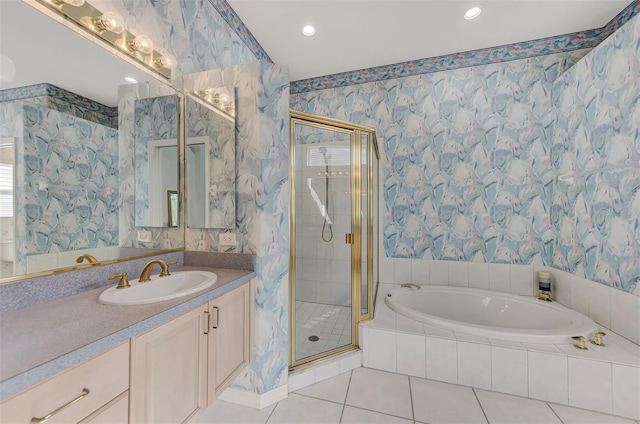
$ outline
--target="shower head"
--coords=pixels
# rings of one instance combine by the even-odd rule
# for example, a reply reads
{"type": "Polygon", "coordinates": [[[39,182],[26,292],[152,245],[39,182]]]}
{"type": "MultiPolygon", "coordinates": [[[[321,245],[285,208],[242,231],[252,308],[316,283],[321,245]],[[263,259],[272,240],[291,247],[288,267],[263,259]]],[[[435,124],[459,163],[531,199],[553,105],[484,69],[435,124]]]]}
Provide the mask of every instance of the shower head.
{"type": "Polygon", "coordinates": [[[324,146],[323,146],[319,148],[318,151],[323,157],[326,165],[328,165],[329,159],[327,152],[327,148],[324,146]]]}

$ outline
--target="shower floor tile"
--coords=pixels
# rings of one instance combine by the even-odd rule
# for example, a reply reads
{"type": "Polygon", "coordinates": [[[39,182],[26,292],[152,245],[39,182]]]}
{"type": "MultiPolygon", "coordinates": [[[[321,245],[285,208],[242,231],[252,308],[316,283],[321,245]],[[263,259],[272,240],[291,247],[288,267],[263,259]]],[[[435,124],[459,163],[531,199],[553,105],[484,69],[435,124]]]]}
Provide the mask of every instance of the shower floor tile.
{"type": "Polygon", "coordinates": [[[351,308],[347,307],[300,301],[296,301],[296,358],[300,359],[343,346],[347,345],[351,343],[351,308]],[[318,336],[318,341],[309,341],[310,336],[318,336]]]}

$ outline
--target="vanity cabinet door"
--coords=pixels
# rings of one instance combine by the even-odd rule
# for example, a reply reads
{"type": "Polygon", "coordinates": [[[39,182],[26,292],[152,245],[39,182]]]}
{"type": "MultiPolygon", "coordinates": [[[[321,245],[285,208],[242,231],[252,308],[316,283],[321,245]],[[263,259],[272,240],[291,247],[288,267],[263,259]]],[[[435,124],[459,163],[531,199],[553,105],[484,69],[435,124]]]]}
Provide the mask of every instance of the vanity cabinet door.
{"type": "Polygon", "coordinates": [[[212,327],[209,335],[208,392],[208,404],[212,403],[224,390],[244,369],[250,362],[251,317],[250,290],[251,283],[247,283],[209,302],[209,311],[212,317],[211,322],[212,327]]]}
{"type": "Polygon", "coordinates": [[[132,339],[130,395],[130,423],[182,423],[187,421],[199,412],[206,400],[206,336],[203,321],[204,305],[159,326],[142,335],[132,339]]]}

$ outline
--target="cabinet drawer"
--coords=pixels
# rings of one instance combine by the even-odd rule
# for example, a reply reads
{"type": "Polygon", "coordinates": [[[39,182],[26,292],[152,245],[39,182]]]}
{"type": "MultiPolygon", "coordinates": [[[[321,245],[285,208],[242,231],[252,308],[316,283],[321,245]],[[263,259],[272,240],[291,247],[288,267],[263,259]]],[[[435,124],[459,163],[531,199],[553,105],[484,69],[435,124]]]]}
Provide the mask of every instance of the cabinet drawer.
{"type": "Polygon", "coordinates": [[[50,423],[75,423],[81,420],[128,389],[129,373],[129,341],[100,355],[61,373],[3,402],[0,406],[0,416],[3,423],[12,424],[31,423],[33,418],[43,418],[73,401],[68,407],[61,410],[45,422],[50,423]]]}

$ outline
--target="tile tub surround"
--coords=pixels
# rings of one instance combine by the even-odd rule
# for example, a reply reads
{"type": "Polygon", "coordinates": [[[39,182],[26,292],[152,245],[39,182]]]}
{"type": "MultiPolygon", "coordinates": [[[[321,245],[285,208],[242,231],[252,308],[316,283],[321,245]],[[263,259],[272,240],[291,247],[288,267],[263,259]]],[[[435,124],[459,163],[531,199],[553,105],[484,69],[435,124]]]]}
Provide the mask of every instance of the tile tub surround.
{"type": "MultiPolygon", "coordinates": [[[[123,342],[201,305],[241,285],[255,277],[255,273],[249,271],[208,268],[218,275],[218,281],[209,289],[186,297],[146,305],[128,306],[115,306],[99,304],[98,297],[105,288],[99,288],[32,306],[0,314],[0,400],[4,399],[111,348],[123,342]]],[[[186,267],[181,270],[197,269],[186,267]]]]}
{"type": "Polygon", "coordinates": [[[640,340],[640,288],[634,293],[629,293],[553,268],[542,266],[510,264],[500,264],[454,261],[435,261],[420,259],[390,258],[380,258],[380,281],[393,284],[382,284],[384,294],[395,285],[410,282],[420,285],[448,285],[500,291],[520,295],[531,296],[538,295],[537,272],[543,270],[552,272],[552,298],[564,306],[586,315],[600,325],[637,344],[640,340]]]}
{"type": "MultiPolygon", "coordinates": [[[[422,324],[397,314],[386,306],[382,296],[378,297],[375,320],[360,324],[363,366],[391,372],[505,393],[603,412],[640,420],[640,347],[612,332],[605,337],[606,347],[600,347],[587,343],[590,350],[580,351],[571,345],[527,344],[502,341],[458,333],[422,324]]],[[[384,286],[379,293],[385,293],[384,286]]]]}

